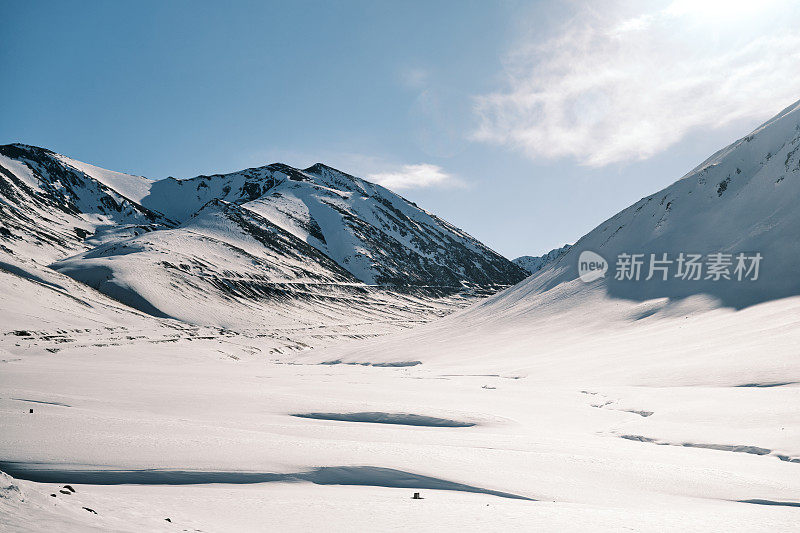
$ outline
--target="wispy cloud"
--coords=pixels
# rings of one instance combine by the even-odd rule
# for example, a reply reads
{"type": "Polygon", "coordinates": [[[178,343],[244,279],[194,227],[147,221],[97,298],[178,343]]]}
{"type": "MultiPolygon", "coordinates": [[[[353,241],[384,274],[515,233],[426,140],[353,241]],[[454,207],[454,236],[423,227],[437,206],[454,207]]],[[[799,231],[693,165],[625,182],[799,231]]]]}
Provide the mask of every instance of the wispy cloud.
{"type": "Polygon", "coordinates": [[[800,6],[791,1],[767,0],[756,2],[699,0],[652,3],[650,11],[622,3],[595,9],[583,6],[554,36],[542,42],[530,38],[507,57],[508,86],[498,92],[477,97],[475,109],[480,123],[472,139],[518,148],[532,158],[572,157],[589,167],[648,158],[675,143],[690,132],[702,128],[718,128],[740,119],[766,119],[800,97],[800,6]]]}
{"type": "Polygon", "coordinates": [[[409,89],[423,89],[428,85],[430,76],[429,72],[425,69],[420,67],[408,67],[400,70],[399,75],[400,80],[403,86],[409,89]]]}
{"type": "Polygon", "coordinates": [[[395,171],[368,174],[367,179],[393,190],[403,190],[434,187],[460,187],[464,184],[454,176],[444,171],[441,167],[430,164],[413,164],[404,165],[395,171]]]}

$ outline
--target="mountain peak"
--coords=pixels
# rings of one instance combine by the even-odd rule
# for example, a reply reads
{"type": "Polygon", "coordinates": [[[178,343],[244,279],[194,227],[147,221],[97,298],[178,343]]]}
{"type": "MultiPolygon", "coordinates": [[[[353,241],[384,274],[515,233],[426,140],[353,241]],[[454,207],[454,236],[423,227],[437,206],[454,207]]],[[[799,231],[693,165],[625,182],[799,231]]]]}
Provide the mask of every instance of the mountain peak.
{"type": "Polygon", "coordinates": [[[353,177],[347,173],[333,167],[329,165],[319,162],[318,162],[303,170],[305,172],[312,173],[329,172],[333,172],[347,176],[353,177]]]}
{"type": "MultiPolygon", "coordinates": [[[[35,203],[39,200],[33,188],[46,186],[52,189],[52,204],[67,209],[74,218],[59,232],[71,235],[69,248],[80,247],[84,238],[120,224],[160,224],[162,228],[176,228],[198,218],[194,215],[219,207],[226,211],[232,206],[241,207],[312,247],[362,282],[372,285],[434,287],[458,290],[464,286],[498,287],[515,283],[526,277],[524,271],[466,233],[425,211],[395,193],[322,163],[301,170],[281,162],[225,174],[203,175],[186,179],[168,178],[156,181],[106,170],[40,149],[6,146],[0,153],[25,165],[30,190],[18,195],[35,203]]],[[[42,217],[48,208],[42,205],[42,217]]]]}
{"type": "Polygon", "coordinates": [[[20,157],[26,154],[42,154],[55,155],[55,153],[48,149],[32,145],[17,142],[4,145],[0,145],[0,153],[6,154],[8,157],[20,157]],[[16,154],[14,155],[8,155],[9,154],[16,154]]]}

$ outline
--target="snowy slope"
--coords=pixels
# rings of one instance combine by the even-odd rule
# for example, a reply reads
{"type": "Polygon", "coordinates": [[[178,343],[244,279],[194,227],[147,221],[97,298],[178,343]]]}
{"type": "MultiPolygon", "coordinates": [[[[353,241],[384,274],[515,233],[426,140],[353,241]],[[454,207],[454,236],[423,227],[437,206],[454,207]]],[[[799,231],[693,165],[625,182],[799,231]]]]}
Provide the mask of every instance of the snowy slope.
{"type": "Polygon", "coordinates": [[[534,274],[552,262],[559,258],[568,251],[571,245],[566,244],[562,247],[554,249],[541,256],[521,256],[511,261],[515,264],[526,270],[530,274],[534,274]]]}
{"type": "Polygon", "coordinates": [[[0,314],[3,320],[0,329],[0,335],[12,337],[30,337],[40,332],[44,335],[51,335],[55,339],[68,336],[66,331],[97,332],[108,326],[111,330],[120,328],[129,330],[142,329],[156,330],[173,327],[146,314],[132,309],[89,288],[68,277],[41,266],[30,260],[24,261],[9,255],[0,253],[0,279],[3,289],[3,296],[0,302],[0,314]]]}
{"type": "Polygon", "coordinates": [[[44,263],[88,247],[84,242],[89,235],[101,238],[119,231],[149,231],[170,225],[171,221],[124,196],[96,177],[88,174],[48,150],[24,145],[13,144],[0,146],[0,248],[8,253],[14,253],[24,258],[33,258],[44,263]]]}
{"type": "Polygon", "coordinates": [[[800,370],[795,347],[800,344],[800,278],[794,273],[800,257],[800,212],[796,207],[800,198],[800,104],[794,104],[741,140],[717,153],[669,187],[638,202],[599,225],[553,263],[521,283],[446,319],[404,336],[373,344],[335,349],[317,354],[317,360],[378,361],[415,359],[438,364],[458,364],[486,371],[509,371],[539,379],[602,379],[625,383],[698,384],[730,385],[800,381],[800,370]],[[731,267],[730,280],[702,279],[689,281],[675,276],[677,267],[674,263],[666,281],[658,274],[648,281],[645,266],[640,280],[614,280],[618,253],[675,257],[680,253],[762,254],[759,279],[737,280],[731,267]],[[586,250],[601,254],[610,265],[606,276],[589,283],[577,279],[580,254],[586,250]]]}
{"type": "Polygon", "coordinates": [[[152,181],[144,177],[131,175],[105,169],[64,156],[60,154],[53,154],[57,159],[93,178],[127,198],[135,202],[140,203],[143,198],[148,195],[152,186],[152,181]]]}
{"type": "Polygon", "coordinates": [[[427,294],[418,298],[410,294],[399,294],[366,286],[318,250],[244,207],[215,199],[181,226],[107,244],[51,265],[55,269],[130,306],[155,316],[174,318],[188,323],[214,325],[237,330],[282,327],[303,327],[367,321],[409,323],[440,315],[451,305],[460,305],[462,299],[443,299],[439,305],[434,300],[447,294],[427,294]]]}
{"type": "Polygon", "coordinates": [[[312,180],[285,182],[271,194],[247,206],[255,210],[280,216],[285,227],[297,230],[317,222],[321,229],[322,239],[318,238],[314,244],[366,283],[458,286],[467,283],[485,286],[496,284],[514,284],[525,276],[515,266],[464,232],[382,187],[318,163],[303,172],[312,180]],[[294,216],[303,210],[293,208],[305,206],[309,217],[294,216]]]}
{"type": "Polygon", "coordinates": [[[584,249],[597,252],[611,262],[612,271],[619,253],[669,254],[668,259],[676,260],[679,253],[715,254],[761,253],[760,276],[756,281],[745,283],[734,280],[707,280],[691,281],[682,281],[672,276],[664,283],[658,275],[648,282],[615,282],[610,274],[602,283],[610,296],[640,301],[660,297],[679,298],[699,294],[712,295],[722,306],[740,308],[758,303],[800,294],[800,278],[791,274],[800,255],[800,242],[797,237],[800,226],[800,213],[796,208],[800,193],[800,105],[794,104],[746,136],[713,155],[674,184],[638,202],[607,220],[583,238],[550,269],[548,288],[577,278],[577,258],[584,249]]]}

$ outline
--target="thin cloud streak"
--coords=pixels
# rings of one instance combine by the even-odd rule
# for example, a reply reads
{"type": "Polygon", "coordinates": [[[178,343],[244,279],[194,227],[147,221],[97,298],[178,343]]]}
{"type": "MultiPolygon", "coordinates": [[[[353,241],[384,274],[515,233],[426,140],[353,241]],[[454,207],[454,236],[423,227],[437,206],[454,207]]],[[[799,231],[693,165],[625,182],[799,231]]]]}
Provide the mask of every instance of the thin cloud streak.
{"type": "Polygon", "coordinates": [[[533,159],[571,157],[584,165],[598,167],[614,163],[646,159],[670,147],[694,130],[722,127],[740,119],[765,119],[800,97],[800,31],[800,9],[794,3],[781,1],[763,2],[754,7],[749,3],[700,1],[675,1],[647,12],[632,12],[622,4],[599,11],[583,7],[555,36],[543,42],[527,41],[509,55],[507,63],[508,88],[476,98],[475,110],[480,123],[471,139],[518,149],[533,159]]]}

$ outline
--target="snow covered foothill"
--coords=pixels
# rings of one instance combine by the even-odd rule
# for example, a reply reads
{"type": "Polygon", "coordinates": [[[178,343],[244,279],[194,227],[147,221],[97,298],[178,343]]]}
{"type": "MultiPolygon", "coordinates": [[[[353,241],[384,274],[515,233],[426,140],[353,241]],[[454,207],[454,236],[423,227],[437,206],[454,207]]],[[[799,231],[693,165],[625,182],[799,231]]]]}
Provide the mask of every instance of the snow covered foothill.
{"type": "Polygon", "coordinates": [[[193,217],[178,228],[146,233],[123,241],[115,241],[53,264],[52,268],[104,293],[129,306],[157,317],[172,318],[193,324],[218,326],[236,330],[320,326],[366,322],[402,326],[442,314],[469,301],[456,294],[399,293],[365,285],[324,254],[253,212],[235,204],[215,201],[206,205],[193,217]]]}

